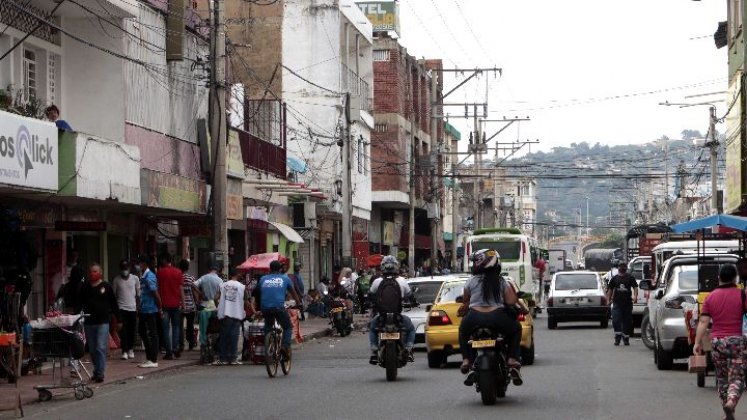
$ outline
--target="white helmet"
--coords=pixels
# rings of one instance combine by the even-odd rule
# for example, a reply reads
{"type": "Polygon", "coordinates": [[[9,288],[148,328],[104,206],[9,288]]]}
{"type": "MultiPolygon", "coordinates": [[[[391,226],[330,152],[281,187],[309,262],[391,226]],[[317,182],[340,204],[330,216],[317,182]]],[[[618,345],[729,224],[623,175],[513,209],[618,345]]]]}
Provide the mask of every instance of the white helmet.
{"type": "Polygon", "coordinates": [[[380,265],[381,269],[384,273],[398,273],[399,269],[399,264],[397,260],[394,256],[388,255],[383,258],[380,265]]]}

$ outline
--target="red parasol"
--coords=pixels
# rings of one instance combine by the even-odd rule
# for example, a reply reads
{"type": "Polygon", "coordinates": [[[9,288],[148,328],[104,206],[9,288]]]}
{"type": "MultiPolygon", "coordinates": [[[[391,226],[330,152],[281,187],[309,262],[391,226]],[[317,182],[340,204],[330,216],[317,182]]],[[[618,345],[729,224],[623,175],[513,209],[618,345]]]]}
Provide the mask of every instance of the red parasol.
{"type": "Polygon", "coordinates": [[[256,254],[251,256],[243,263],[236,268],[243,270],[260,270],[269,271],[269,266],[272,261],[278,261],[284,264],[288,264],[288,259],[278,252],[272,253],[256,254]]]}
{"type": "Polygon", "coordinates": [[[384,255],[378,254],[374,254],[367,257],[367,266],[370,267],[376,267],[380,265],[384,255]]]}

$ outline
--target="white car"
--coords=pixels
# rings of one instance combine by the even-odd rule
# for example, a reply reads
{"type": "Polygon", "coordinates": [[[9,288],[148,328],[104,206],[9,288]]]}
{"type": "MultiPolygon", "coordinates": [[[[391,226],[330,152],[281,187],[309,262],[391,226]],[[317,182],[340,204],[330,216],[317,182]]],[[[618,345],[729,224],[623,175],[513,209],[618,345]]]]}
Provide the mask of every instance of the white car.
{"type": "Polygon", "coordinates": [[[548,329],[556,329],[558,322],[591,321],[599,322],[602,328],[607,328],[609,321],[607,301],[600,277],[597,272],[585,271],[568,271],[555,273],[553,276],[547,301],[548,329]]]}
{"type": "Polygon", "coordinates": [[[403,313],[411,319],[411,320],[416,329],[416,344],[425,343],[425,329],[430,309],[443,282],[449,280],[449,281],[464,278],[469,278],[469,274],[451,274],[438,276],[418,277],[407,280],[414,294],[419,306],[403,313]]]}

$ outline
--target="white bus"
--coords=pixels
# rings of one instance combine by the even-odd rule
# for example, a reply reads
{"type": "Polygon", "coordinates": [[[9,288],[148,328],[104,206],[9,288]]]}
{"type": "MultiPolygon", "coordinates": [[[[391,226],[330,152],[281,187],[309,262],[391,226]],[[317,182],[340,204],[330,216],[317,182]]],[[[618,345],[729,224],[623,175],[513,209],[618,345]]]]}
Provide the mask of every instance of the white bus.
{"type": "Polygon", "coordinates": [[[481,249],[493,249],[497,251],[500,257],[503,275],[511,277],[522,292],[532,294],[536,302],[541,285],[539,281],[539,271],[533,266],[539,254],[535,239],[521,233],[520,229],[512,228],[485,228],[476,230],[466,241],[464,270],[468,272],[471,270],[471,262],[469,256],[474,252],[481,249]]]}
{"type": "Polygon", "coordinates": [[[652,249],[653,262],[652,266],[654,271],[651,275],[657,284],[665,262],[674,255],[684,254],[709,253],[731,253],[738,254],[740,250],[740,241],[735,239],[733,240],[716,240],[706,239],[701,241],[693,240],[682,240],[666,242],[661,243],[652,249]]]}

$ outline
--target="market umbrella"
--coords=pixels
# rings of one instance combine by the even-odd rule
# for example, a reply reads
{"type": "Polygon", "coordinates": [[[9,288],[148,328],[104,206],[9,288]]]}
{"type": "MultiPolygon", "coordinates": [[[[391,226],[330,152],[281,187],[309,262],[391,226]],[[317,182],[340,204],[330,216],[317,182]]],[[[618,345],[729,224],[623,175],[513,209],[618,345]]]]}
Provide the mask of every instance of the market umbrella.
{"type": "Polygon", "coordinates": [[[380,265],[382,260],[384,256],[380,254],[374,254],[367,257],[367,266],[370,267],[375,267],[380,265]]]}
{"type": "Polygon", "coordinates": [[[246,261],[237,267],[238,269],[243,270],[250,270],[252,269],[269,271],[271,261],[279,261],[284,264],[288,262],[288,259],[281,254],[277,252],[267,253],[251,255],[246,261]]]}

